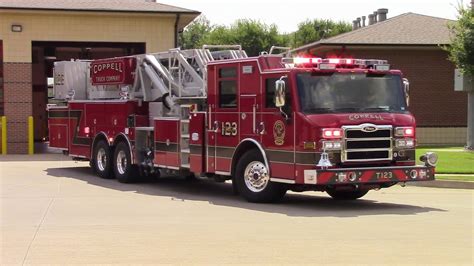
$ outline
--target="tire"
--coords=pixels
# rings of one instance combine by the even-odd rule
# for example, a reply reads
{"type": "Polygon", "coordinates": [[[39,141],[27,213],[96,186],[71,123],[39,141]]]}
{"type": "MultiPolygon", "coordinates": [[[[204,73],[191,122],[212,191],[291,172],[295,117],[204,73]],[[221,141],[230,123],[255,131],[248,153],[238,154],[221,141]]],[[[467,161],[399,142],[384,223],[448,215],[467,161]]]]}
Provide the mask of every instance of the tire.
{"type": "Polygon", "coordinates": [[[113,168],[115,176],[119,182],[124,183],[131,183],[136,182],[140,179],[139,173],[136,166],[131,164],[131,159],[130,150],[127,144],[123,142],[119,142],[116,146],[113,159],[113,168]]]}
{"type": "Polygon", "coordinates": [[[111,150],[108,144],[103,140],[101,140],[94,146],[93,157],[91,161],[91,166],[97,175],[102,178],[109,179],[113,178],[112,164],[111,155],[111,150]]]}
{"type": "Polygon", "coordinates": [[[368,190],[362,190],[342,191],[337,191],[332,189],[326,191],[333,199],[340,200],[355,200],[360,198],[364,196],[368,193],[368,190]]]}
{"type": "Polygon", "coordinates": [[[236,171],[233,182],[236,182],[236,186],[239,193],[241,195],[249,202],[262,203],[276,202],[282,199],[286,192],[287,188],[283,184],[272,182],[268,173],[269,172],[265,165],[260,152],[256,150],[250,150],[243,155],[239,160],[236,167],[236,171]],[[253,171],[254,178],[251,177],[253,171]]]}

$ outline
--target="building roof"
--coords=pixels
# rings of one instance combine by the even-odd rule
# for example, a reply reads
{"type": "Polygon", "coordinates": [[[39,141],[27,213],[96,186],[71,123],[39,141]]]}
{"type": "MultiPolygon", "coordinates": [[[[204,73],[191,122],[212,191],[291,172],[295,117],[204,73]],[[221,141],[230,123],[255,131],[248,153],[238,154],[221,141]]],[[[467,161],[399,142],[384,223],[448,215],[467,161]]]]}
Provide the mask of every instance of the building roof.
{"type": "Polygon", "coordinates": [[[0,9],[15,9],[38,10],[51,10],[74,11],[91,11],[114,12],[131,12],[154,13],[182,13],[199,14],[200,12],[188,9],[162,4],[147,0],[0,0],[0,9]]]}
{"type": "Polygon", "coordinates": [[[326,39],[296,48],[295,51],[303,50],[324,45],[431,45],[450,44],[450,34],[447,23],[455,21],[447,19],[412,13],[406,13],[401,15],[364,27],[326,39]]]}

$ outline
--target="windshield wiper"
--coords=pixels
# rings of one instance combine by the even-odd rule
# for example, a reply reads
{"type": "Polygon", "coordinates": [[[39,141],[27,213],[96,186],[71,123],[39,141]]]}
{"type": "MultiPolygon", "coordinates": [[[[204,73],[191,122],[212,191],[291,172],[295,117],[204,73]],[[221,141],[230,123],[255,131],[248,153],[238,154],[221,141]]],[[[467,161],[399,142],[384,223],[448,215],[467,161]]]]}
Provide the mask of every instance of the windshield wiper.
{"type": "Polygon", "coordinates": [[[386,106],[378,106],[380,107],[375,107],[361,108],[361,111],[390,111],[390,107],[386,106]]]}
{"type": "Polygon", "coordinates": [[[335,111],[340,111],[345,112],[343,111],[350,112],[357,112],[361,111],[361,108],[357,107],[342,107],[340,108],[335,108],[335,111]]]}
{"type": "Polygon", "coordinates": [[[307,108],[304,110],[305,112],[318,113],[323,113],[334,112],[334,109],[333,108],[321,107],[319,108],[307,108]]]}

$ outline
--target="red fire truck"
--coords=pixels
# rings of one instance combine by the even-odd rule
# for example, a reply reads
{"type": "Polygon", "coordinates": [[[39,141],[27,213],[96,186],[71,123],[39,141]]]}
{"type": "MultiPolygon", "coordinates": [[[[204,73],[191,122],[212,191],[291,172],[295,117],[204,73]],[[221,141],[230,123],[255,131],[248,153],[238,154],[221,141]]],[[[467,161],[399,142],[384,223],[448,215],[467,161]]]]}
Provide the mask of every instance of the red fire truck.
{"type": "Polygon", "coordinates": [[[54,72],[54,91],[56,99],[64,99],[63,104],[49,105],[49,146],[61,149],[76,160],[88,160],[97,175],[103,178],[115,178],[124,183],[136,181],[140,175],[158,174],[159,170],[167,169],[181,174],[213,178],[217,181],[231,180],[235,190],[250,202],[271,202],[282,198],[287,191],[325,191],[335,199],[356,199],[365,195],[369,190],[389,187],[399,183],[433,180],[437,155],[429,152],[422,157],[423,165],[416,165],[415,152],[416,138],[415,119],[408,109],[408,82],[399,70],[392,70],[386,60],[344,58],[287,57],[271,52],[248,58],[240,46],[205,46],[201,49],[184,50],[173,49],[166,52],[90,61],[72,61],[56,62],[54,72]]]}

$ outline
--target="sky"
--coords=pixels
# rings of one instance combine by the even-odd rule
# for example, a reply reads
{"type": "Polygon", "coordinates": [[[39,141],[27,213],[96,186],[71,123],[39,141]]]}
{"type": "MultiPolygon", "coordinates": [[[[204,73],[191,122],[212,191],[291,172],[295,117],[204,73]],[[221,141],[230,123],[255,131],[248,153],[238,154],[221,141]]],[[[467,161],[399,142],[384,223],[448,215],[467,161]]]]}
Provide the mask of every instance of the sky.
{"type": "MultiPolygon", "coordinates": [[[[451,19],[456,19],[456,8],[462,0],[311,0],[288,0],[284,1],[278,0],[223,0],[219,1],[213,0],[157,0],[157,2],[199,11],[209,19],[214,24],[219,24],[230,25],[237,19],[245,18],[258,20],[267,24],[276,24],[281,32],[292,32],[296,30],[298,23],[302,22],[307,19],[329,19],[337,21],[345,21],[352,24],[352,21],[358,17],[366,16],[379,8],[389,8],[388,18],[409,12],[451,19]]],[[[469,4],[470,0],[463,0],[464,5],[469,4]]]]}

